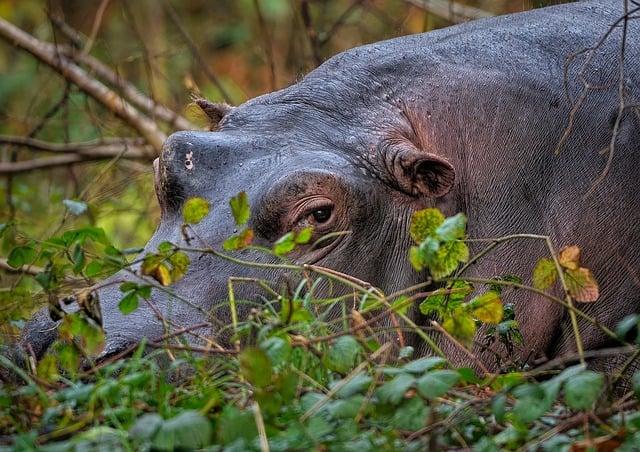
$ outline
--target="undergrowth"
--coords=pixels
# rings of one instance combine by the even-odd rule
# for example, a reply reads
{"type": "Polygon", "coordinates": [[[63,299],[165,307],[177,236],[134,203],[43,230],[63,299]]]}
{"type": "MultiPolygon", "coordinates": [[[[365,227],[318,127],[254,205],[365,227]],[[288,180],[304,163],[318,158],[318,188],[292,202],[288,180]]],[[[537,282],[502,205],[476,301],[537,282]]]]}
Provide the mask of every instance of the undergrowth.
{"type": "MultiPolygon", "coordinates": [[[[272,267],[298,272],[299,282],[293,289],[277,291],[271,281],[230,279],[228,303],[231,321],[226,342],[193,334],[202,324],[180,326],[165,322],[165,335],[144,340],[117,356],[100,357],[105,341],[101,328],[100,301],[89,288],[95,280],[141,263],[136,282],[118,282],[122,295],[118,308],[126,315],[138,310],[142,303],[152,303],[152,288],[166,290],[189,271],[190,257],[202,253],[250,266],[234,252],[253,246],[246,195],[241,193],[230,201],[239,232],[226,241],[222,251],[193,245],[191,225],[200,222],[210,211],[205,199],[190,198],[184,206],[183,243],[161,243],[156,252],[132,259],[140,250],[116,250],[100,228],[72,229],[41,243],[23,236],[8,257],[9,265],[24,274],[1,292],[3,332],[18,333],[39,299],[46,301],[51,317],[58,321],[59,338],[39,362],[28,355],[19,361],[9,340],[0,359],[4,383],[0,389],[0,447],[18,450],[228,450],[411,450],[472,449],[482,451],[506,449],[535,450],[636,450],[640,442],[640,421],[636,392],[617,394],[612,385],[626,379],[625,366],[607,376],[587,369],[576,317],[592,323],[621,345],[607,353],[629,356],[626,366],[639,355],[637,346],[624,341],[638,322],[638,316],[629,316],[612,332],[578,309],[575,302],[596,302],[599,288],[591,272],[580,265],[580,251],[575,245],[556,252],[549,238],[525,234],[486,240],[484,249],[470,257],[464,214],[446,218],[435,208],[415,213],[410,232],[415,244],[407,254],[416,271],[429,270],[425,283],[390,295],[355,278],[317,265],[297,265],[286,258],[291,251],[312,239],[307,228],[284,235],[271,249],[258,249],[282,259],[272,267]],[[532,291],[566,307],[573,321],[577,354],[535,367],[515,358],[514,349],[525,346],[513,307],[501,299],[505,290],[532,291]],[[550,257],[541,259],[533,270],[531,288],[523,283],[521,274],[484,279],[464,277],[464,270],[504,242],[523,238],[545,241],[550,257]],[[254,307],[241,319],[232,287],[239,282],[258,284],[266,294],[260,307],[254,307]],[[454,367],[442,352],[435,337],[450,341],[468,357],[468,367],[454,367]],[[479,343],[486,347],[498,346],[507,353],[498,357],[494,372],[474,354],[479,343]],[[329,296],[315,289],[329,279],[342,295],[329,296]],[[414,323],[416,309],[432,319],[427,326],[414,323]],[[565,295],[559,298],[549,290],[557,284],[565,295]],[[66,304],[80,307],[73,314],[66,304]],[[430,351],[422,357],[416,349],[430,351]]],[[[640,374],[635,374],[627,386],[640,392],[640,374]]],[[[80,202],[67,207],[82,211],[80,202]]]]}

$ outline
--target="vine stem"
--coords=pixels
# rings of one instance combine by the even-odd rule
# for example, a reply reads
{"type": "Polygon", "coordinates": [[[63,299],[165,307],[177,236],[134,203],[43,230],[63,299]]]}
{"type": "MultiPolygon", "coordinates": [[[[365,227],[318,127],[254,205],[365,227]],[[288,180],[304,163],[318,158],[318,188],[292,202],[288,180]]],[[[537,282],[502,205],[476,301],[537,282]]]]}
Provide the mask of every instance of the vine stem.
{"type": "Polygon", "coordinates": [[[506,242],[517,239],[530,239],[543,240],[548,248],[555,266],[557,274],[565,295],[565,303],[568,308],[577,348],[581,364],[585,364],[583,343],[576,316],[576,310],[565,279],[563,270],[552,242],[549,236],[534,234],[512,234],[504,237],[489,239],[472,239],[466,241],[483,241],[481,242],[490,241],[491,243],[467,262],[456,274],[459,276],[472,265],[499,245],[506,242]]]}

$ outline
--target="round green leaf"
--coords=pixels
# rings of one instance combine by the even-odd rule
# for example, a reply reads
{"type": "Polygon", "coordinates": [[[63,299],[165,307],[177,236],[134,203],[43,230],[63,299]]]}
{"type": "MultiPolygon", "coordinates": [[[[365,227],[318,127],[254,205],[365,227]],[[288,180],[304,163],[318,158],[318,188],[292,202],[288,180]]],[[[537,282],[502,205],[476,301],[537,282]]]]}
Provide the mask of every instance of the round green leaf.
{"type": "Polygon", "coordinates": [[[587,370],[566,381],[564,386],[565,396],[565,400],[568,406],[575,410],[586,410],[590,409],[599,397],[604,381],[603,375],[592,371],[587,370]]]}
{"type": "Polygon", "coordinates": [[[458,382],[460,378],[458,372],[450,370],[436,370],[429,372],[418,380],[417,385],[418,391],[423,397],[431,399],[442,396],[458,382]]]}
{"type": "Polygon", "coordinates": [[[200,222],[208,215],[210,208],[209,202],[205,199],[201,197],[192,197],[186,201],[183,207],[183,218],[185,223],[192,224],[196,224],[200,222]]]}

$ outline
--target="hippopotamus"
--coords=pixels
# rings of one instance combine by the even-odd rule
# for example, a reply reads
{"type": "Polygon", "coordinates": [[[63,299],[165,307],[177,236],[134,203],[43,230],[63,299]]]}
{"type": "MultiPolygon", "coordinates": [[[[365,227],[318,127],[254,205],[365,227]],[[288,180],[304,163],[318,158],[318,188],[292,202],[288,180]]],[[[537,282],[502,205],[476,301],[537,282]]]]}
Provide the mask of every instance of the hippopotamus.
{"type": "MultiPolygon", "coordinates": [[[[344,230],[316,246],[300,245],[289,257],[293,263],[315,264],[351,276],[389,293],[429,280],[427,271],[415,272],[406,256],[412,241],[408,230],[413,212],[435,206],[448,216],[462,212],[468,217],[468,238],[495,238],[524,233],[548,236],[557,248],[575,244],[582,251],[582,264],[593,272],[601,287],[598,302],[576,306],[609,328],[640,307],[640,198],[637,184],[640,179],[640,22],[624,20],[623,0],[600,0],[561,5],[456,25],[448,28],[369,44],[337,54],[288,88],[256,97],[237,107],[203,103],[213,122],[211,131],[178,131],[168,138],[155,165],[156,189],[162,219],[143,254],[155,252],[165,240],[184,247],[218,249],[236,230],[228,199],[244,190],[252,207],[248,225],[254,231],[254,245],[269,247],[286,232],[313,226],[312,244],[321,236],[344,230]],[[182,210],[185,201],[195,196],[205,198],[211,207],[208,217],[192,226],[190,244],[185,243],[182,210]]],[[[177,327],[211,322],[198,331],[208,335],[229,328],[228,293],[229,277],[261,278],[275,283],[292,277],[286,269],[246,266],[208,254],[190,252],[191,265],[185,277],[164,290],[152,289],[152,304],[177,327]]],[[[504,301],[512,304],[524,338],[522,355],[551,358],[576,351],[568,310],[541,295],[521,290],[505,291],[504,301]]],[[[146,302],[126,316],[117,308],[123,294],[114,282],[139,279],[126,270],[101,283],[98,292],[106,338],[105,356],[113,355],[142,340],[162,337],[163,324],[146,302]]],[[[515,273],[528,285],[536,262],[550,253],[543,240],[524,239],[505,242],[465,271],[466,276],[486,278],[515,273]]],[[[40,357],[53,339],[51,321],[42,312],[27,325],[23,338],[40,357]]],[[[267,298],[258,284],[235,284],[235,297],[252,303],[237,312],[241,318],[267,298]]],[[[586,350],[610,346],[613,340],[581,317],[578,324],[586,350]]],[[[470,358],[454,342],[434,333],[434,339],[453,362],[470,365],[470,358]]],[[[258,264],[278,262],[274,257],[249,248],[233,254],[258,264]]],[[[420,354],[430,353],[422,338],[407,338],[420,354]]],[[[407,314],[419,325],[427,325],[429,320],[414,309],[407,314]]],[[[476,355],[490,369],[494,360],[488,353],[476,355]]],[[[471,252],[478,252],[485,244],[470,243],[471,252]]],[[[629,15],[639,9],[629,3],[629,15]]]]}

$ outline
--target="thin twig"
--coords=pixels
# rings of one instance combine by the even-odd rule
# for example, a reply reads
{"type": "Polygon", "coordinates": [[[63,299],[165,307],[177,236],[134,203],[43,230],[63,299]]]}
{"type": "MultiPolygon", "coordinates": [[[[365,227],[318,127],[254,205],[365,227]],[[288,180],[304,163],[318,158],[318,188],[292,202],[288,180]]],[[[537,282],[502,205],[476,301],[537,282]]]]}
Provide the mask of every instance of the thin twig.
{"type": "Polygon", "coordinates": [[[0,18],[0,37],[19,48],[28,52],[42,62],[46,64],[109,110],[138,132],[153,148],[156,152],[160,152],[166,136],[155,123],[102,83],[92,77],[85,71],[67,58],[57,53],[54,46],[38,39],[27,33],[5,20],[0,18]]]}

